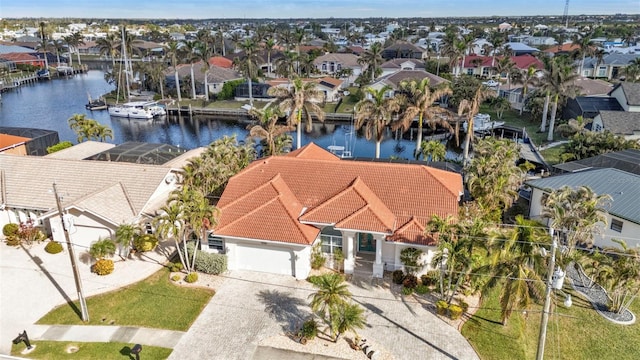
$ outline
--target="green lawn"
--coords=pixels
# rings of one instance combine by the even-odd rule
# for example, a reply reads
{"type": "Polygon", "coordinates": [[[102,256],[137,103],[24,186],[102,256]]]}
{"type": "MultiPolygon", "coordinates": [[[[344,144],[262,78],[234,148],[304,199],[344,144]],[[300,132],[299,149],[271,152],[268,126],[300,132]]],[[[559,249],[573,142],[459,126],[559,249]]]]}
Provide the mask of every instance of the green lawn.
{"type": "MultiPolygon", "coordinates": [[[[130,350],[133,344],[112,342],[108,343],[57,342],[55,341],[36,341],[31,343],[37,347],[27,355],[22,355],[20,352],[25,349],[25,345],[21,343],[12,347],[11,355],[21,357],[27,357],[33,359],[48,359],[55,360],[63,358],[66,359],[124,359],[129,360],[134,358],[130,354],[130,350]],[[67,347],[77,347],[79,351],[72,353],[67,353],[67,347]]],[[[173,350],[171,349],[144,345],[140,353],[140,357],[144,359],[167,359],[173,350]]]]}
{"type": "Polygon", "coordinates": [[[537,146],[546,143],[547,133],[539,133],[540,124],[540,120],[532,120],[529,113],[524,113],[520,116],[519,111],[511,109],[504,111],[502,119],[498,119],[495,111],[487,104],[481,106],[480,113],[488,113],[493,121],[505,121],[506,125],[513,126],[517,128],[526,128],[528,134],[537,146]]]}
{"type": "MultiPolygon", "coordinates": [[[[592,308],[590,303],[572,293],[573,303],[571,308],[553,307],[560,315],[551,315],[548,323],[545,347],[545,359],[614,359],[618,360],[639,358],[637,346],[640,342],[640,324],[623,326],[615,324],[603,318],[592,308]]],[[[542,306],[535,307],[525,315],[519,311],[514,313],[505,327],[500,322],[500,309],[496,291],[486,298],[478,312],[463,326],[461,333],[467,338],[483,360],[496,359],[534,359],[536,354],[540,320],[540,312],[542,306]]],[[[636,315],[640,315],[640,302],[636,299],[631,309],[636,315]]],[[[564,299],[560,298],[559,303],[564,299]]]]}
{"type": "Polygon", "coordinates": [[[562,145],[557,146],[540,151],[541,154],[550,165],[554,165],[559,163],[561,162],[560,157],[560,155],[566,151],[566,144],[562,144],[562,145]]]}
{"type": "MultiPolygon", "coordinates": [[[[87,298],[90,321],[87,325],[122,325],[186,331],[214,294],[214,290],[182,287],[172,284],[169,278],[169,270],[164,268],[142,281],[112,292],[87,298]]],[[[80,325],[84,324],[71,306],[67,304],[56,308],[39,320],[37,324],[80,325]]],[[[76,301],[75,306],[79,308],[76,301]]]]}

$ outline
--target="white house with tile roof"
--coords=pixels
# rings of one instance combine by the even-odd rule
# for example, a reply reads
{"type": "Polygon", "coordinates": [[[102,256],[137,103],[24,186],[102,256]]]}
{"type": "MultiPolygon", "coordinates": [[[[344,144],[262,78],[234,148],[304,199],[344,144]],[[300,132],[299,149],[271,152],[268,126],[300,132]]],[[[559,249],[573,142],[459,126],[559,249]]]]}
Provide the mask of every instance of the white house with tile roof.
{"type": "Polygon", "coordinates": [[[545,221],[542,217],[543,208],[542,199],[549,192],[567,186],[574,188],[581,186],[586,186],[592,189],[598,195],[608,194],[612,200],[603,206],[606,211],[606,224],[600,223],[599,228],[594,237],[594,245],[601,247],[618,246],[611,240],[616,239],[624,239],[629,247],[640,247],[640,208],[638,204],[640,200],[640,176],[617,169],[611,168],[600,168],[533,180],[525,182],[532,189],[529,214],[530,218],[545,221]]]}
{"type": "Polygon", "coordinates": [[[191,157],[196,156],[198,151],[188,152],[172,160],[170,165],[152,165],[102,161],[79,160],[77,156],[86,156],[89,145],[79,148],[75,155],[70,150],[56,157],[39,157],[8,155],[0,155],[0,228],[9,223],[21,223],[30,218],[56,241],[64,241],[64,236],[53,190],[53,183],[57,187],[63,209],[73,224],[71,237],[74,245],[85,248],[101,238],[113,238],[117,227],[122,224],[137,224],[144,225],[150,221],[164,204],[169,195],[178,185],[179,168],[191,157]]]}
{"type": "Polygon", "coordinates": [[[218,204],[221,214],[210,241],[208,251],[222,251],[228,255],[228,269],[242,269],[290,275],[300,279],[306,278],[311,270],[310,260],[313,245],[319,245],[324,253],[330,256],[339,248],[344,254],[344,269],[346,273],[355,273],[360,267],[359,262],[369,262],[364,266],[369,276],[382,277],[383,271],[402,268],[400,253],[404,248],[413,247],[423,250],[425,264],[429,264],[437,243],[436,239],[424,230],[434,214],[443,217],[457,214],[459,201],[463,191],[462,180],[459,174],[420,165],[371,162],[359,162],[343,160],[312,143],[285,156],[275,156],[257,160],[230,179],[218,204]]]}

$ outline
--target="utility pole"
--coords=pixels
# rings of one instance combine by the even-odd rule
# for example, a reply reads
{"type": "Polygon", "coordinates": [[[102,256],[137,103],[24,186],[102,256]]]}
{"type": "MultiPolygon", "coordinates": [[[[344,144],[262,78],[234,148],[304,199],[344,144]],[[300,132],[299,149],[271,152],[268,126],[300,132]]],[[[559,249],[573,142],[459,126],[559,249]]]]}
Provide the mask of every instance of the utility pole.
{"type": "Polygon", "coordinates": [[[82,285],[73,246],[70,240],[70,236],[65,222],[63,211],[61,204],[60,198],[57,191],[56,183],[54,181],[53,186],[53,190],[56,200],[57,207],[59,212],[65,238],[68,247],[68,251],[73,271],[75,283],[78,295],[80,305],[81,309],[81,315],[83,322],[89,322],[89,317],[86,302],[83,293],[82,285]]]}
{"type": "Polygon", "coordinates": [[[551,294],[553,286],[553,275],[555,267],[555,262],[557,243],[554,234],[554,229],[549,227],[549,231],[552,240],[551,251],[551,257],[549,262],[546,286],[545,302],[542,314],[538,342],[538,346],[536,360],[542,360],[544,357],[544,352],[546,336],[546,332],[550,309],[551,301],[551,294]]]}

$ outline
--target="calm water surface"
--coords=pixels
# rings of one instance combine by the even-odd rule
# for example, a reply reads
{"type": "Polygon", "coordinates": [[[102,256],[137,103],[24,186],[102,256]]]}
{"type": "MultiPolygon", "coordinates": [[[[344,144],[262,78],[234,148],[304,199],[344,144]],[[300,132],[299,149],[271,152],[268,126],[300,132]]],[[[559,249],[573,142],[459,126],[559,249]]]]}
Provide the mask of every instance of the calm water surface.
{"type": "MultiPolygon", "coordinates": [[[[102,71],[92,70],[86,74],[64,79],[57,79],[24,86],[18,89],[2,94],[2,102],[0,106],[0,126],[40,128],[57,131],[61,141],[77,142],[75,134],[68,126],[67,119],[75,114],[84,114],[113,129],[114,138],[108,141],[118,144],[128,141],[135,141],[157,143],[165,143],[189,149],[207,145],[220,137],[235,135],[243,141],[248,135],[247,126],[252,123],[247,119],[241,119],[234,121],[203,117],[168,117],[149,121],[145,120],[133,120],[110,117],[107,111],[89,111],[84,108],[89,94],[94,98],[113,90],[112,86],[105,82],[102,71]]],[[[302,140],[303,145],[314,142],[325,148],[331,145],[345,146],[351,149],[354,157],[373,157],[375,153],[375,142],[366,140],[361,134],[353,133],[351,124],[345,123],[330,123],[325,124],[317,123],[311,133],[303,133],[302,140]]],[[[399,134],[389,131],[386,138],[381,145],[381,158],[396,156],[403,158],[412,158],[415,141],[410,140],[410,134],[404,134],[404,139],[399,134]]],[[[457,153],[450,150],[447,157],[457,157],[457,153]]],[[[292,133],[295,142],[296,135],[292,133]]]]}

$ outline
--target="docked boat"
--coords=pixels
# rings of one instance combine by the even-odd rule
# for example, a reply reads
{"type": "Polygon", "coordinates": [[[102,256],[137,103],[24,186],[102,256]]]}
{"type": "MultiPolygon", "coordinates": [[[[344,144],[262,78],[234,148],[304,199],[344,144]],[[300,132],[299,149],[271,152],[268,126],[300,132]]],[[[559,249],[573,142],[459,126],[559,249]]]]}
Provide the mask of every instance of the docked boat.
{"type": "Polygon", "coordinates": [[[50,73],[48,69],[40,69],[42,70],[38,70],[37,73],[38,78],[50,78],[50,73]]]}
{"type": "MultiPolygon", "coordinates": [[[[490,114],[484,114],[480,113],[474,116],[473,125],[473,132],[486,132],[500,127],[506,123],[502,121],[491,121],[490,114]]],[[[465,132],[467,132],[468,126],[466,120],[463,124],[463,128],[465,132]]]]}
{"type": "Polygon", "coordinates": [[[88,102],[85,106],[87,110],[93,111],[98,110],[105,110],[109,107],[108,106],[105,100],[101,98],[97,99],[92,99],[90,95],[88,97],[88,102]]]}
{"type": "Polygon", "coordinates": [[[108,111],[111,116],[138,119],[151,119],[165,115],[166,115],[166,111],[163,106],[154,101],[134,101],[108,107],[108,111]]]}
{"type": "Polygon", "coordinates": [[[61,65],[56,68],[59,76],[65,76],[72,75],[73,73],[73,69],[71,66],[61,65]]]}

